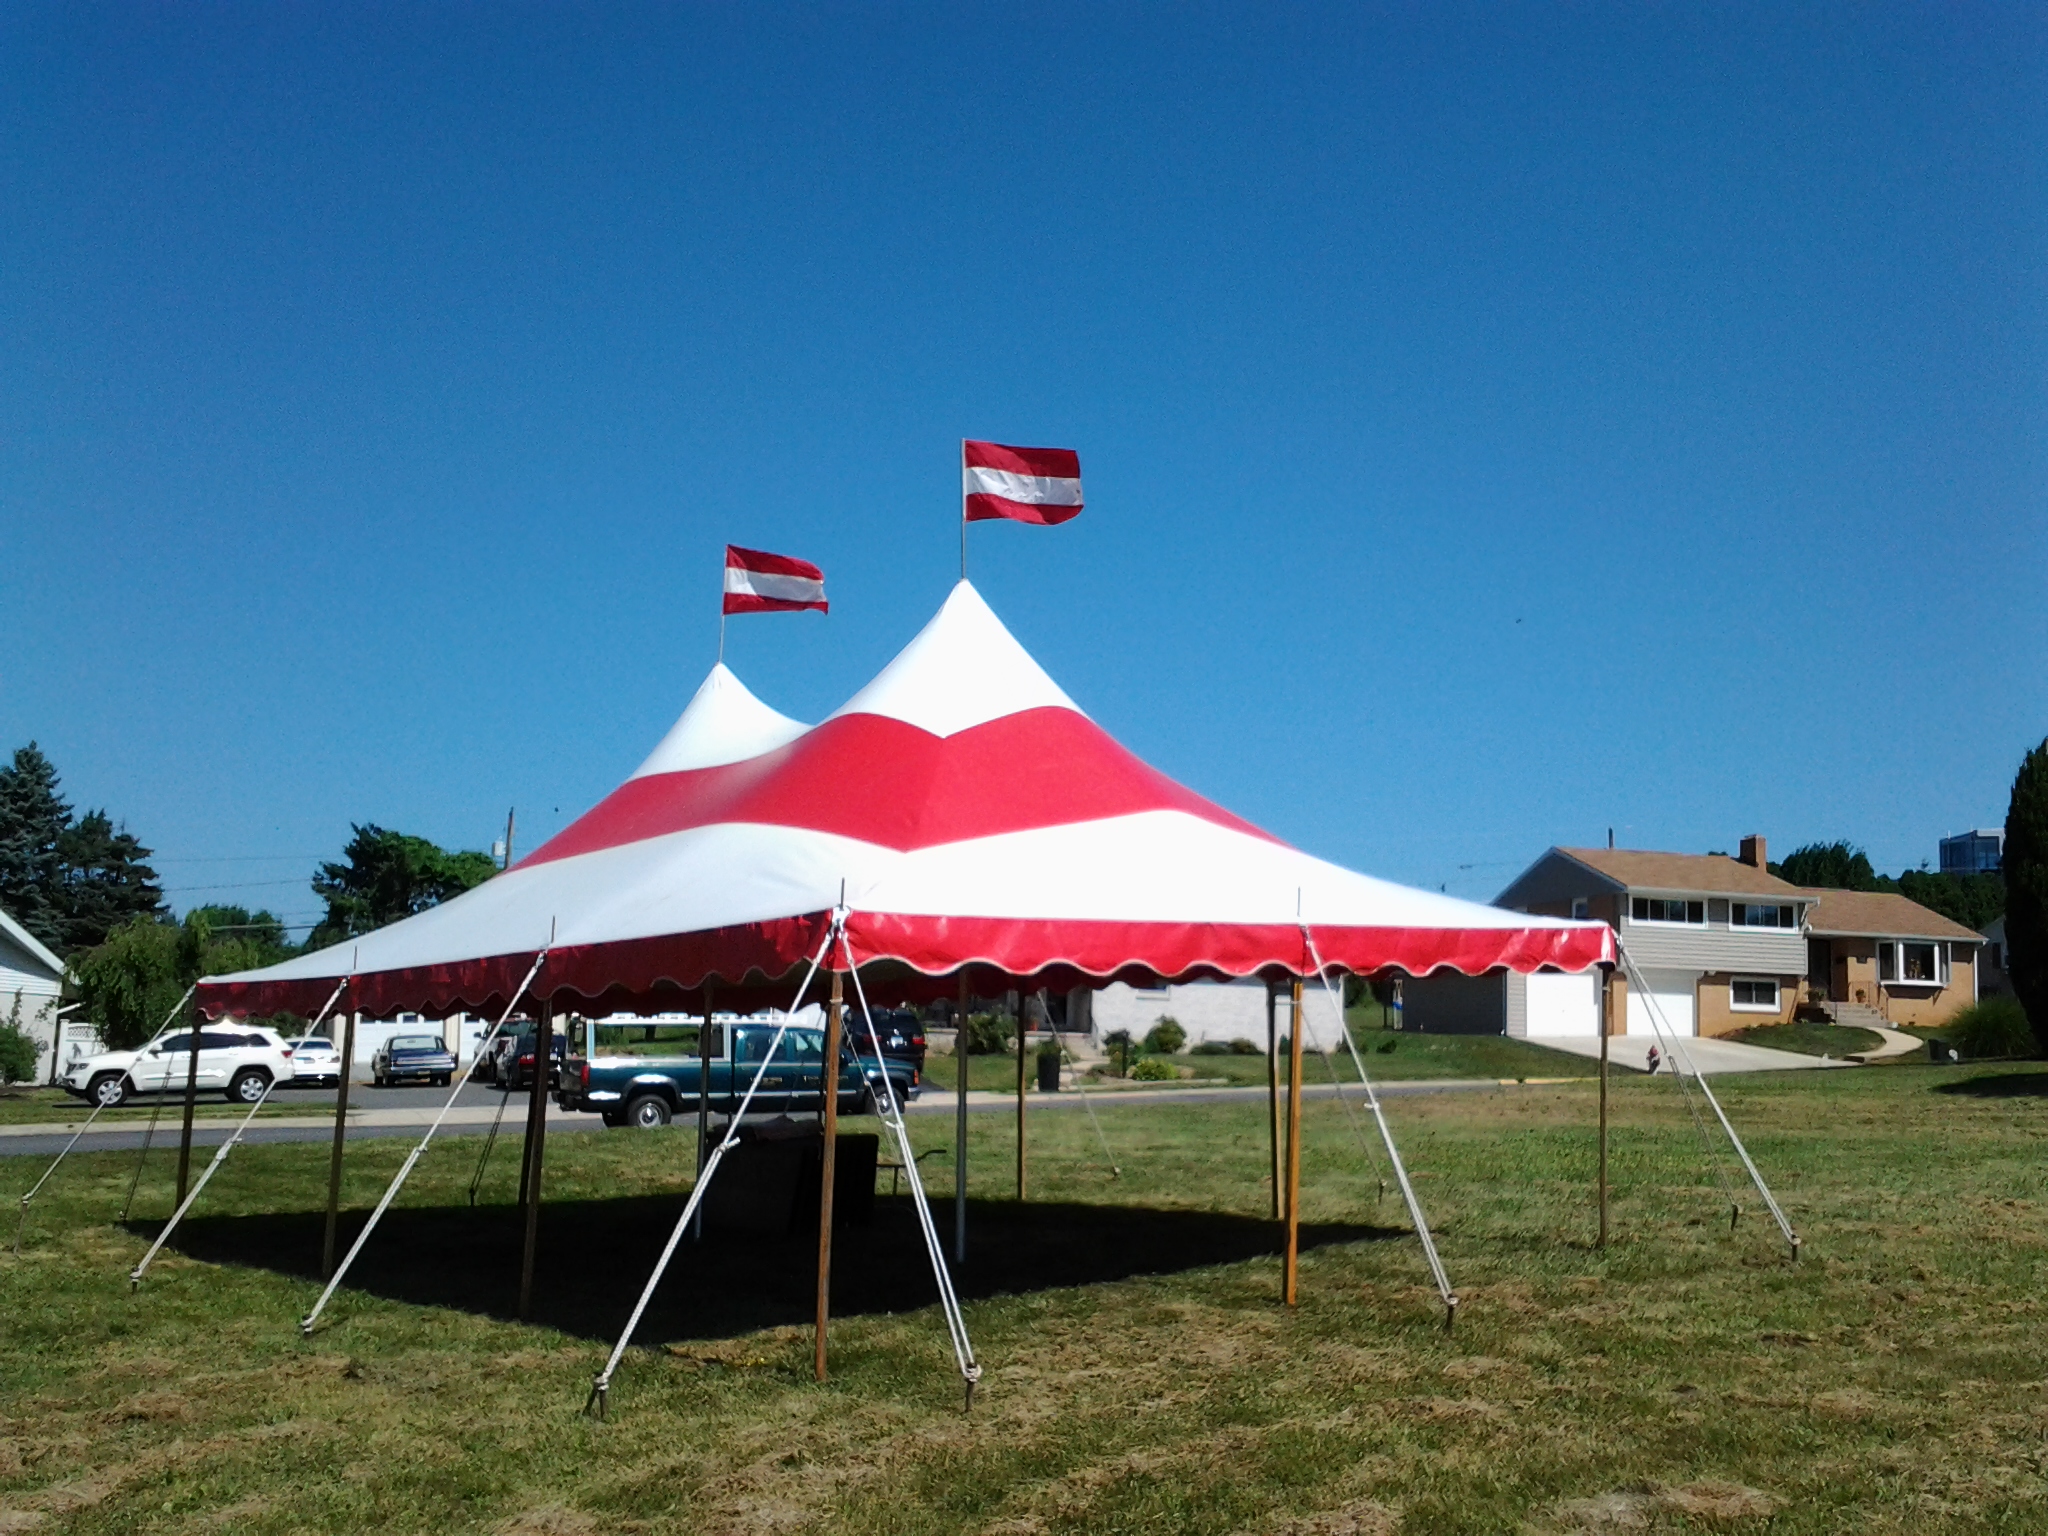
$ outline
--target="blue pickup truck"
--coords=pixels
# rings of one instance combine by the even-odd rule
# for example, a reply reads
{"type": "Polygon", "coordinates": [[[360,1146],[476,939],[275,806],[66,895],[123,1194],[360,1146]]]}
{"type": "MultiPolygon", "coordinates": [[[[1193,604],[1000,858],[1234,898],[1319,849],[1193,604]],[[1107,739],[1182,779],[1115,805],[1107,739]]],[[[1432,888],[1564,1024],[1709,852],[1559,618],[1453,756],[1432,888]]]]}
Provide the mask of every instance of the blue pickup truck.
{"type": "MultiPolygon", "coordinates": [[[[563,1064],[555,1099],[562,1109],[600,1113],[607,1125],[652,1128],[697,1110],[701,1064],[699,1054],[693,1050],[671,1056],[624,1055],[570,1056],[563,1064]]],[[[749,1113],[770,1114],[822,1111],[823,1030],[791,1027],[774,1050],[749,1113]]],[[[768,1053],[778,1026],[773,1022],[714,1023],[709,1084],[709,1110],[724,1117],[733,1113],[768,1053]]],[[[872,1113],[885,1083],[900,1105],[918,1096],[921,1074],[912,1062],[857,1053],[843,1040],[838,1081],[839,1110],[843,1114],[872,1113]]]]}

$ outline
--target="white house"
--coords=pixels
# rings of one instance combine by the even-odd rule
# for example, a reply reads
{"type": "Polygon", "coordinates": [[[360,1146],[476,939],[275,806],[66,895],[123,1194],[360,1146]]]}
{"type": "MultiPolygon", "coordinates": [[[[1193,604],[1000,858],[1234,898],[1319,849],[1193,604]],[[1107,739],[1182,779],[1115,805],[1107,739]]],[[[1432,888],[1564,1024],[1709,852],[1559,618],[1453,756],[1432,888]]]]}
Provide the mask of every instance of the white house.
{"type": "MultiPolygon", "coordinates": [[[[1264,1053],[1267,1036],[1267,988],[1263,981],[1252,979],[1226,982],[1176,984],[1140,989],[1118,982],[1087,995],[1088,1025],[1074,1021],[1076,1033],[1091,1033],[1098,1046],[1109,1033],[1125,1029],[1138,1041],[1161,1019],[1171,1017],[1186,1033],[1188,1045],[1248,1039],[1264,1053]]],[[[1337,1010],[1319,982],[1312,982],[1304,990],[1304,1007],[1311,1028],[1307,1040],[1333,1049],[1338,1047],[1337,1010]]],[[[1289,1033],[1292,999],[1283,989],[1274,995],[1276,1036],[1289,1033]]]]}
{"type": "Polygon", "coordinates": [[[19,1026],[37,1042],[39,1063],[35,1078],[54,1080],[60,1043],[58,1011],[64,969],[62,961],[4,910],[0,910],[0,1020],[18,1016],[19,1026]]]}

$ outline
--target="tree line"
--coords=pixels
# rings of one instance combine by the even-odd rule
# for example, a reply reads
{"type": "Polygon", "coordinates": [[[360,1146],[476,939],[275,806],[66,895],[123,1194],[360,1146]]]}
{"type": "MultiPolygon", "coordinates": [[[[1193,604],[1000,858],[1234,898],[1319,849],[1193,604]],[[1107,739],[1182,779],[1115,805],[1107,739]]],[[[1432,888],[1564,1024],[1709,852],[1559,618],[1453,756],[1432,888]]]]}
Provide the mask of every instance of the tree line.
{"type": "Polygon", "coordinates": [[[136,1046],[155,1032],[184,991],[198,976],[253,969],[357,936],[427,909],[482,882],[498,871],[493,858],[482,851],[444,849],[429,840],[367,823],[354,826],[339,859],[317,863],[309,884],[326,909],[302,942],[294,942],[283,919],[267,910],[209,903],[173,916],[147,846],[102,808],[79,815],[63,797],[57,768],[32,740],[0,768],[0,905],[65,963],[67,1001],[79,1001],[111,1047],[136,1046]]]}

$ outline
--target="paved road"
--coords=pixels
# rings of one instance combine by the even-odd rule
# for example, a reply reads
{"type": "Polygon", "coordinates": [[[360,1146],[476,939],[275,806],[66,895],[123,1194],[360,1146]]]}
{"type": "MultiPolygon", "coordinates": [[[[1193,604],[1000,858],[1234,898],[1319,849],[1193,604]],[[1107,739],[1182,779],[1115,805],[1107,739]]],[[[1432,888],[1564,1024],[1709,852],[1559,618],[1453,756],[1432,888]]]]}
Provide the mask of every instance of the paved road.
{"type": "MultiPolygon", "coordinates": [[[[351,1087],[349,1139],[416,1138],[446,1103],[447,1091],[428,1088],[371,1088],[359,1084],[351,1087]]],[[[257,1120],[244,1143],[324,1142],[332,1136],[334,1090],[295,1090],[275,1096],[271,1102],[294,1113],[257,1120]]],[[[1088,1097],[1099,1111],[1128,1103],[1231,1103],[1263,1100],[1264,1087],[1099,1090],[1088,1097]]],[[[83,1119],[60,1127],[0,1126],[0,1156],[51,1157],[61,1151],[83,1119]]],[[[463,1090],[443,1134],[483,1135],[505,1097],[491,1087],[473,1085],[463,1090]]],[[[1499,1091],[1520,1085],[1493,1080],[1422,1080],[1378,1085],[1382,1097],[1448,1092],[1499,1091]]],[[[81,1151],[133,1150],[142,1146],[146,1125],[128,1121],[117,1126],[95,1126],[78,1144],[81,1151]]],[[[239,1117],[216,1113],[195,1123],[194,1145],[212,1148],[226,1139],[239,1117]]],[[[597,1115],[564,1112],[550,1105],[549,1133],[605,1129],[597,1115]]],[[[1033,1091],[1028,1102],[1031,1112],[1080,1109],[1083,1095],[1070,1090],[1047,1096],[1033,1091]]],[[[937,1089],[909,1106],[914,1116],[950,1115],[956,1112],[953,1094],[937,1089]]],[[[982,1114],[1013,1109],[1013,1094],[976,1091],[969,1093],[969,1110],[982,1114]]],[[[181,1101],[166,1102],[153,1145],[176,1145],[181,1101]]],[[[504,1133],[520,1134],[527,1096],[518,1094],[505,1106],[504,1133]]],[[[1334,1092],[1327,1083],[1304,1086],[1304,1097],[1325,1098],[1334,1092]]]]}

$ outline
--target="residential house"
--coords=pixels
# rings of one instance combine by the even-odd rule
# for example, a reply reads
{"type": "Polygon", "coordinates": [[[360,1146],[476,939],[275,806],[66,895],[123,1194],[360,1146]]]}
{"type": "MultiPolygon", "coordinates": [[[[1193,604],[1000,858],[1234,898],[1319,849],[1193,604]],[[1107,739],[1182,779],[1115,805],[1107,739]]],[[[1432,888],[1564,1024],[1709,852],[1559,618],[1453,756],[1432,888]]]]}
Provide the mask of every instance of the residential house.
{"type": "Polygon", "coordinates": [[[5,910],[0,908],[0,1020],[13,1019],[38,1044],[38,1079],[52,1078],[60,1045],[58,1009],[64,971],[63,962],[5,910]]]}
{"type": "Polygon", "coordinates": [[[2000,915],[1982,931],[1976,976],[1978,995],[1982,997],[2012,993],[2012,987],[2009,975],[2005,936],[2005,917],[2000,915]]]}
{"type": "Polygon", "coordinates": [[[1985,937],[1896,893],[1817,890],[1804,893],[1815,900],[1808,919],[1808,980],[1830,1003],[1838,1022],[1937,1025],[1978,998],[1978,951],[1985,937]]]}
{"type": "MultiPolygon", "coordinates": [[[[1267,1035],[1267,986],[1259,979],[1136,987],[1118,981],[1091,993],[1083,989],[1072,996],[1084,1002],[1078,1009],[1069,1001],[1069,1021],[1060,1026],[1099,1044],[1108,1034],[1125,1029],[1138,1041],[1162,1018],[1171,1018],[1184,1029],[1188,1045],[1249,1039],[1264,1053],[1267,1035]]],[[[1310,1038],[1333,1050],[1338,1048],[1337,1009],[1318,981],[1311,980],[1304,990],[1304,1010],[1310,1021],[1310,1038]]],[[[1275,1036],[1288,1034],[1292,998],[1282,989],[1275,998],[1275,1036]]]]}
{"type": "MultiPolygon", "coordinates": [[[[1768,873],[1764,837],[1741,838],[1738,857],[1613,849],[1552,847],[1496,898],[1496,905],[1533,914],[1602,919],[1612,925],[1644,988],[1633,988],[1623,972],[1615,975],[1608,1007],[1615,1032],[1628,1034],[1725,1035],[1755,1025],[1790,1021],[1809,964],[1804,925],[1816,896],[1768,873]]],[[[1599,1033],[1592,988],[1582,982],[1588,996],[1573,1005],[1572,1028],[1553,1027],[1550,1033],[1599,1033]]]]}

